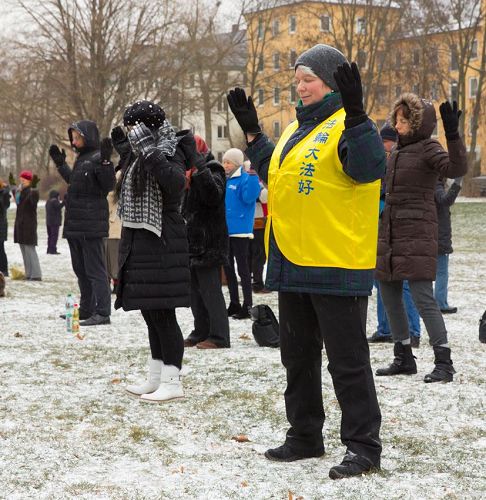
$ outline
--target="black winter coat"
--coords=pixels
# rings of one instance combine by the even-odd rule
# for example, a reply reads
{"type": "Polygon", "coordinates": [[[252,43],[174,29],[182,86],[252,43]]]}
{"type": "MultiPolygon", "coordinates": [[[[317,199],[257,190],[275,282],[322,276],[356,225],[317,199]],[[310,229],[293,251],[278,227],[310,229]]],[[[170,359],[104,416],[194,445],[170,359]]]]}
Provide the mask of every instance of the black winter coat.
{"type": "Polygon", "coordinates": [[[87,120],[82,120],[72,125],[69,131],[70,138],[72,130],[76,130],[84,136],[85,146],[76,160],[72,171],[66,163],[57,169],[69,186],[68,191],[63,236],[67,238],[79,238],[86,239],[108,237],[109,213],[107,198],[108,193],[113,189],[115,182],[115,174],[113,164],[102,165],[99,150],[100,143],[98,130],[94,122],[87,120]]]}
{"type": "Polygon", "coordinates": [[[152,154],[144,160],[144,166],[149,168],[162,188],[163,197],[162,230],[161,238],[149,230],[123,227],[119,249],[119,283],[117,287],[116,309],[121,307],[125,310],[151,310],[172,309],[178,307],[190,307],[190,282],[189,259],[186,225],[181,213],[181,204],[185,181],[185,157],[178,146],[174,157],[167,158],[161,153],[152,154]]]}
{"type": "Polygon", "coordinates": [[[17,207],[14,229],[14,242],[20,244],[37,246],[37,206],[39,199],[39,192],[31,187],[28,187],[21,190],[20,197],[17,207]]]}
{"type": "Polygon", "coordinates": [[[460,184],[453,183],[450,188],[446,190],[445,180],[439,180],[436,186],[435,193],[435,201],[437,209],[438,223],[438,255],[453,253],[452,243],[451,226],[451,217],[450,208],[454,203],[461,189],[460,184]]]}
{"type": "Polygon", "coordinates": [[[0,241],[6,241],[8,233],[7,210],[10,205],[10,189],[7,185],[7,187],[0,189],[0,241]]]}
{"type": "Polygon", "coordinates": [[[226,178],[224,169],[220,163],[214,160],[206,163],[206,168],[201,169],[192,175],[190,185],[185,199],[184,210],[187,226],[191,267],[210,267],[228,264],[229,240],[226,219],[225,200],[226,178]]]}
{"type": "Polygon", "coordinates": [[[62,210],[64,203],[59,200],[59,193],[56,191],[51,191],[49,199],[46,203],[45,207],[46,211],[46,226],[62,226],[62,210]]]}

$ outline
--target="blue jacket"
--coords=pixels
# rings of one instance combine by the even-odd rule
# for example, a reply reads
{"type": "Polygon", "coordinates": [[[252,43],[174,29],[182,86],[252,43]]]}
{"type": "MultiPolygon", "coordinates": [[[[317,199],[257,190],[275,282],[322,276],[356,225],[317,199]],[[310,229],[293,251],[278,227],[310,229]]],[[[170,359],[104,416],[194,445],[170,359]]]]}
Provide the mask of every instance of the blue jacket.
{"type": "Polygon", "coordinates": [[[258,176],[254,173],[248,173],[240,166],[227,181],[225,202],[226,208],[226,216],[229,235],[248,235],[253,233],[253,226],[256,201],[260,194],[261,188],[258,176]]]}

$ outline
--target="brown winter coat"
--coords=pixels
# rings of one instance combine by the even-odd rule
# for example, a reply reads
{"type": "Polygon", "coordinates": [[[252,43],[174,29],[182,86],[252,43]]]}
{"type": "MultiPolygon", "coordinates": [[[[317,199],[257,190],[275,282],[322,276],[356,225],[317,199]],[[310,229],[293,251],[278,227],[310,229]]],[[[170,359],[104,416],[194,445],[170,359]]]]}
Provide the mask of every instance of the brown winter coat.
{"type": "Polygon", "coordinates": [[[14,243],[37,246],[37,206],[39,199],[39,191],[30,187],[22,189],[18,203],[17,208],[14,227],[14,243]]]}
{"type": "MultiPolygon", "coordinates": [[[[385,183],[386,187],[385,206],[379,230],[376,278],[383,281],[404,280],[434,280],[436,276],[436,266],[438,246],[438,233],[437,212],[434,197],[435,187],[439,177],[455,178],[464,175],[467,170],[466,150],[461,138],[446,141],[449,153],[443,149],[439,142],[430,137],[437,122],[435,110],[432,103],[421,99],[413,94],[405,94],[395,103],[394,110],[402,103],[407,104],[412,113],[410,119],[412,131],[405,136],[400,136],[398,145],[388,159],[385,183]]],[[[392,113],[392,125],[396,126],[396,113],[392,113]]]]}

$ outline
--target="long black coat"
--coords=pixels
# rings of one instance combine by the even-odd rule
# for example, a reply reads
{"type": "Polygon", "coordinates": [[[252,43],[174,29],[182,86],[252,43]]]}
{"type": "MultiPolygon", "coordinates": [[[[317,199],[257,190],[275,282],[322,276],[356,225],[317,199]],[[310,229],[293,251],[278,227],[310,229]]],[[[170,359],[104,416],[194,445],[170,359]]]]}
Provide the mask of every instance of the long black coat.
{"type": "Polygon", "coordinates": [[[0,241],[6,241],[8,233],[7,210],[10,205],[10,189],[7,185],[7,187],[0,189],[0,241]]]}
{"type": "Polygon", "coordinates": [[[438,224],[438,255],[453,253],[452,243],[451,218],[450,208],[454,203],[461,189],[460,185],[453,183],[450,188],[446,191],[445,180],[441,180],[436,184],[435,195],[435,200],[437,208],[438,224]]]}
{"type": "Polygon", "coordinates": [[[162,233],[161,237],[148,230],[123,227],[119,249],[119,283],[117,287],[116,309],[121,307],[125,310],[151,310],[170,309],[178,307],[190,307],[190,280],[188,242],[185,222],[181,214],[181,206],[182,196],[185,185],[185,158],[178,146],[174,157],[166,158],[161,154],[154,154],[145,160],[144,164],[149,167],[162,189],[163,196],[162,233]]]}
{"type": "Polygon", "coordinates": [[[19,244],[30,245],[37,245],[37,206],[39,199],[39,192],[35,189],[28,187],[21,190],[20,197],[17,207],[14,229],[14,242],[19,244]]]}
{"type": "Polygon", "coordinates": [[[464,175],[467,171],[466,151],[462,139],[458,137],[447,141],[448,152],[435,140],[430,137],[436,124],[436,114],[432,104],[422,100],[412,94],[406,94],[407,98],[406,103],[412,112],[410,120],[413,134],[400,136],[398,146],[391,154],[388,160],[385,182],[386,186],[385,206],[379,228],[377,268],[375,274],[377,279],[382,281],[399,280],[435,280],[438,249],[438,232],[437,213],[434,197],[435,187],[439,177],[455,178],[464,175]]]}
{"type": "Polygon", "coordinates": [[[45,208],[46,210],[46,226],[62,226],[62,210],[64,203],[59,200],[59,193],[53,190],[49,194],[49,198],[46,202],[45,208]]]}
{"type": "Polygon", "coordinates": [[[82,134],[85,140],[85,146],[76,160],[72,171],[67,164],[58,167],[58,171],[65,181],[69,184],[68,188],[63,236],[67,238],[100,238],[108,236],[109,222],[109,212],[107,198],[108,193],[113,189],[115,182],[115,174],[113,164],[102,165],[99,150],[99,133],[95,123],[88,120],[82,120],[72,125],[69,130],[70,138],[72,130],[76,130],[82,134]]]}
{"type": "Polygon", "coordinates": [[[229,241],[226,219],[225,201],[226,179],[224,168],[219,162],[213,160],[206,163],[206,168],[201,169],[192,175],[184,206],[184,214],[187,222],[187,226],[191,267],[210,267],[224,265],[228,263],[229,241]]]}

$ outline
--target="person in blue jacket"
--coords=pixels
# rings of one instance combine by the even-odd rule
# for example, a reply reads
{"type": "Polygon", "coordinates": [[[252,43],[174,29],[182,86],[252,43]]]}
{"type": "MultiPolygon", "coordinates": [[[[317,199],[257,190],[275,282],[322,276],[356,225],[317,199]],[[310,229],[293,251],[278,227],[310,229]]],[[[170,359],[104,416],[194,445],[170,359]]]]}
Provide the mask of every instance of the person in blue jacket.
{"type": "Polygon", "coordinates": [[[223,166],[227,177],[225,202],[226,206],[226,215],[230,244],[229,263],[225,268],[230,297],[230,303],[227,314],[235,319],[245,319],[250,318],[249,310],[252,306],[252,298],[251,277],[248,260],[251,239],[253,239],[253,224],[256,202],[261,190],[258,176],[254,170],[246,171],[243,166],[244,156],[242,151],[236,148],[230,148],[223,156],[223,166]],[[238,285],[234,264],[235,258],[242,286],[243,296],[243,306],[240,305],[238,285]]]}

